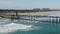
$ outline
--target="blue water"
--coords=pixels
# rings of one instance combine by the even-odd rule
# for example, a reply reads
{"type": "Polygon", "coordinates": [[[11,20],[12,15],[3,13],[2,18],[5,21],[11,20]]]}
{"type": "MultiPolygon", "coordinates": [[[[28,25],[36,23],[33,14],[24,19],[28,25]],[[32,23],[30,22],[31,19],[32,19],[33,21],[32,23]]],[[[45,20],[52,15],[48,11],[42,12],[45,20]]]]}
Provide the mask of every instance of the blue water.
{"type": "Polygon", "coordinates": [[[56,23],[51,24],[53,23],[44,22],[34,21],[22,20],[18,19],[20,20],[15,20],[8,19],[0,21],[0,33],[3,34],[60,34],[60,24],[54,24],[56,23]],[[25,29],[24,30],[24,28],[25,28],[25,29]]]}

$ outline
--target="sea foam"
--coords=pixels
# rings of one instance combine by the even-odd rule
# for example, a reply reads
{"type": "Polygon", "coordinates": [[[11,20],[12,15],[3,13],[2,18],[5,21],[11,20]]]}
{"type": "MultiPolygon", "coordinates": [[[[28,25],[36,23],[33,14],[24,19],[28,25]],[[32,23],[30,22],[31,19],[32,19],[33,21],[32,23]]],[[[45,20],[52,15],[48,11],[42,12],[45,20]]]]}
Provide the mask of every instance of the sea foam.
{"type": "Polygon", "coordinates": [[[38,27],[30,25],[25,25],[21,24],[11,23],[10,24],[2,25],[0,27],[0,33],[7,33],[14,32],[18,30],[23,31],[27,31],[34,30],[38,29],[38,27]]]}

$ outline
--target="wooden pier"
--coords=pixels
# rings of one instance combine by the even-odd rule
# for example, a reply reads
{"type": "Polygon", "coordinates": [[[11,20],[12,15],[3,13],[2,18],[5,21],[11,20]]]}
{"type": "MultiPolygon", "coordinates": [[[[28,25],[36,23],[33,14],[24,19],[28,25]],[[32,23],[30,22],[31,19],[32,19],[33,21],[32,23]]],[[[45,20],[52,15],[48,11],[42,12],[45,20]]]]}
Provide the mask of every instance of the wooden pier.
{"type": "Polygon", "coordinates": [[[25,20],[36,21],[43,22],[54,23],[60,23],[60,16],[45,16],[37,15],[39,16],[34,16],[28,15],[30,16],[22,15],[18,15],[18,12],[16,10],[16,15],[8,15],[11,16],[6,18],[14,19],[18,19],[25,20]],[[42,18],[39,20],[37,19],[42,18]],[[27,16],[28,18],[29,19],[26,18],[27,16]],[[22,18],[23,17],[25,18],[22,18]],[[34,19],[33,20],[33,18],[34,18],[34,19]],[[36,19],[35,20],[35,18],[36,18],[36,19]],[[44,18],[46,19],[43,19],[44,18]],[[48,19],[47,20],[47,18],[48,18],[48,19]],[[44,20],[41,20],[42,19],[44,20]]]}
{"type": "Polygon", "coordinates": [[[12,16],[10,17],[11,19],[21,19],[21,20],[27,20],[28,21],[29,20],[29,21],[39,21],[39,22],[57,23],[57,24],[59,23],[60,24],[60,17],[59,16],[22,16],[22,15],[21,16],[12,16]],[[40,20],[37,19],[41,18],[40,20]],[[44,17],[45,19],[43,19],[44,17]],[[42,19],[43,19],[43,20],[42,19]]]}

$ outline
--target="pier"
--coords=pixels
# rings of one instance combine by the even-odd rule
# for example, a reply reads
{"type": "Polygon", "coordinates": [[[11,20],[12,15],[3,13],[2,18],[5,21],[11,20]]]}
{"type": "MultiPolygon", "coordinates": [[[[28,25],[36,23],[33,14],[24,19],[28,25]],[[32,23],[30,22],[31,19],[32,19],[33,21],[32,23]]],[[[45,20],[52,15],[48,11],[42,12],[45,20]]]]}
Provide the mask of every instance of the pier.
{"type": "Polygon", "coordinates": [[[19,19],[24,20],[35,21],[44,22],[53,23],[60,24],[60,17],[58,16],[25,16],[19,15],[21,16],[17,15],[16,16],[12,16],[9,18],[14,19],[19,19]],[[43,18],[44,18],[44,19],[43,20],[43,18]]]}
{"type": "MultiPolygon", "coordinates": [[[[23,15],[20,14],[19,16],[19,12],[15,11],[15,13],[11,15],[8,15],[4,16],[5,18],[14,19],[12,20],[17,19],[25,20],[34,21],[44,22],[53,23],[60,23],[60,16],[54,16],[42,15],[31,15],[33,14],[29,15],[28,14],[26,15],[27,14],[23,15]]],[[[44,13],[44,12],[43,11],[43,13],[44,13]]],[[[45,11],[45,13],[46,13],[46,12],[45,11]]],[[[51,12],[50,11],[50,13],[51,13],[51,12]]]]}

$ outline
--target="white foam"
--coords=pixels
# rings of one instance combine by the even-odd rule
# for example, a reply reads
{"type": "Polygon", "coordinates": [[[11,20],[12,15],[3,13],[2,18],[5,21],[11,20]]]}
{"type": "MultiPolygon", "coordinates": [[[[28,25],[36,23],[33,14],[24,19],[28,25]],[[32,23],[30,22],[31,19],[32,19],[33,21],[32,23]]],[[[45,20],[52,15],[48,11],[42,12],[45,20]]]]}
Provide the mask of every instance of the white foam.
{"type": "Polygon", "coordinates": [[[29,25],[18,24],[14,23],[11,23],[6,25],[0,26],[0,33],[7,33],[14,32],[18,30],[23,31],[28,31],[36,29],[39,29],[35,26],[29,25]]]}

